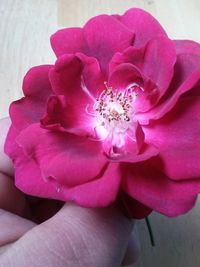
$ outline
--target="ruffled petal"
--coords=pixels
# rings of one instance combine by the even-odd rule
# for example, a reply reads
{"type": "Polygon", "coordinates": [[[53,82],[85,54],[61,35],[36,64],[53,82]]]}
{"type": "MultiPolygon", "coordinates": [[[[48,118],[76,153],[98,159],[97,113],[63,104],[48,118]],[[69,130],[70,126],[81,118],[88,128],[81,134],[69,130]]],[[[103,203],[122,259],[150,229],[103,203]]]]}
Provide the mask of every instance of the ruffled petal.
{"type": "Polygon", "coordinates": [[[89,57],[83,54],[79,53],[76,54],[76,55],[81,61],[84,66],[82,74],[82,82],[85,90],[90,93],[96,97],[98,97],[101,92],[105,89],[104,83],[106,80],[106,78],[104,74],[102,72],[99,63],[96,58],[92,57],[89,57]]]}
{"type": "Polygon", "coordinates": [[[56,32],[51,38],[51,44],[53,49],[55,53],[58,57],[67,54],[74,54],[80,52],[88,56],[94,57],[100,62],[100,66],[105,74],[107,71],[107,64],[115,52],[122,51],[133,43],[134,34],[130,31],[121,23],[117,20],[111,16],[105,15],[101,15],[93,18],[87,22],[83,29],[79,28],[75,28],[63,29],[56,32]]]}
{"type": "Polygon", "coordinates": [[[174,44],[171,40],[164,36],[154,39],[150,40],[144,47],[140,48],[130,47],[122,53],[116,53],[110,63],[110,71],[112,72],[113,69],[120,64],[126,63],[130,63],[137,67],[143,75],[147,77],[154,82],[158,89],[159,97],[160,99],[164,95],[172,79],[174,71],[174,67],[176,60],[176,53],[174,44]]]}
{"type": "Polygon", "coordinates": [[[155,145],[159,151],[159,155],[163,161],[163,170],[168,177],[175,180],[179,180],[191,178],[200,178],[200,131],[199,133],[200,125],[200,97],[186,97],[180,99],[175,108],[170,112],[162,119],[157,121],[146,127],[143,127],[146,142],[155,145]]]}
{"type": "Polygon", "coordinates": [[[121,23],[117,20],[111,16],[105,15],[101,15],[95,17],[88,21],[84,27],[84,35],[87,42],[88,48],[85,54],[97,58],[104,73],[107,73],[108,69],[108,64],[114,53],[122,51],[128,47],[133,44],[134,34],[121,23]]]}
{"type": "Polygon", "coordinates": [[[113,87],[113,91],[114,90],[124,91],[129,89],[133,91],[132,92],[134,100],[132,104],[132,107],[135,113],[141,112],[145,112],[152,108],[157,102],[158,100],[158,91],[156,85],[148,78],[135,66],[130,63],[123,63],[116,67],[113,71],[109,78],[109,85],[113,87]]]}
{"type": "MultiPolygon", "coordinates": [[[[20,148],[14,140],[19,133],[11,126],[6,146],[6,151],[13,159],[15,166],[15,182],[17,187],[25,193],[34,196],[49,198],[65,201],[73,201],[82,206],[87,207],[104,207],[114,202],[118,193],[120,182],[120,175],[119,165],[115,163],[111,164],[104,164],[104,167],[100,166],[100,160],[102,163],[102,159],[96,155],[96,151],[92,151],[92,155],[89,155],[94,159],[88,158],[89,152],[84,153],[84,159],[79,159],[82,150],[79,146],[79,151],[77,151],[74,144],[72,144],[72,148],[74,155],[67,156],[67,152],[57,153],[56,152],[54,147],[61,144],[55,140],[56,144],[46,147],[48,142],[44,142],[34,127],[37,125],[32,125],[24,131],[22,133],[19,137],[17,142],[20,143],[20,148]],[[32,134],[30,139],[25,138],[25,131],[29,136],[28,129],[30,128],[32,134]],[[37,145],[35,135],[40,139],[39,143],[37,145]],[[30,146],[29,140],[34,142],[33,147],[30,146]],[[45,178],[44,176],[44,165],[46,160],[45,178]],[[53,152],[51,151],[47,154],[47,149],[55,151],[53,152]],[[57,154],[51,160],[54,152],[57,154]],[[92,181],[90,175],[94,176],[92,181]],[[42,153],[46,153],[45,157],[42,153]],[[22,138],[24,142],[22,145],[22,138]],[[95,172],[99,173],[97,176],[95,172]],[[43,142],[44,146],[41,145],[43,142]]],[[[87,149],[91,151],[89,148],[88,143],[86,143],[87,149]]]]}
{"type": "Polygon", "coordinates": [[[50,84],[48,76],[49,75],[49,71],[53,68],[53,65],[40,65],[42,66],[37,66],[30,69],[25,76],[23,82],[22,88],[25,96],[35,98],[39,101],[40,100],[41,100],[45,101],[50,94],[52,94],[51,84],[50,84]]]}
{"type": "Polygon", "coordinates": [[[178,55],[183,54],[191,54],[200,56],[200,44],[194,41],[190,40],[173,40],[176,50],[176,51],[178,55]]]}
{"type": "Polygon", "coordinates": [[[15,141],[16,138],[19,134],[19,130],[17,130],[12,124],[10,127],[5,141],[4,148],[5,153],[11,158],[14,163],[18,155],[20,155],[21,151],[20,147],[19,147],[15,141]]]}
{"type": "MultiPolygon", "coordinates": [[[[95,58],[88,57],[80,53],[76,55],[65,55],[59,58],[55,64],[55,68],[50,71],[50,79],[54,92],[60,96],[54,96],[49,99],[48,104],[47,112],[45,116],[42,120],[42,125],[47,128],[56,126],[51,124],[59,123],[63,129],[66,128],[68,132],[74,133],[80,135],[94,135],[94,113],[93,106],[99,94],[104,88],[103,76],[98,63],[95,58]]],[[[56,128],[59,128],[57,124],[56,128]]]]}
{"type": "Polygon", "coordinates": [[[69,188],[61,185],[60,190],[60,194],[62,194],[66,200],[73,201],[78,204],[84,207],[92,208],[101,207],[105,207],[113,203],[117,196],[120,185],[120,173],[118,164],[109,164],[103,174],[97,179],[69,188]]]}
{"type": "Polygon", "coordinates": [[[117,18],[121,21],[119,22],[123,23],[129,29],[135,33],[134,47],[140,47],[144,45],[150,40],[156,37],[157,36],[162,35],[167,36],[166,32],[164,30],[157,20],[147,12],[141,9],[137,8],[132,8],[125,12],[126,13],[122,16],[117,18]]]}
{"type": "Polygon", "coordinates": [[[163,173],[152,167],[149,160],[148,162],[140,164],[129,165],[125,165],[123,170],[127,172],[123,180],[123,187],[124,191],[128,193],[132,197],[143,204],[154,210],[170,217],[174,217],[187,212],[193,207],[196,201],[197,195],[200,191],[200,185],[199,181],[195,180],[186,181],[178,182],[173,181],[166,177],[163,173]]]}
{"type": "Polygon", "coordinates": [[[144,134],[141,127],[138,123],[134,123],[136,124],[132,125],[133,129],[129,129],[124,135],[124,133],[120,134],[121,133],[113,134],[105,139],[103,143],[104,150],[110,159],[117,160],[115,159],[121,158],[119,159],[126,157],[134,158],[136,155],[140,153],[144,144],[144,134]]]}
{"type": "Polygon", "coordinates": [[[166,93],[160,101],[156,106],[156,107],[149,111],[144,114],[139,114],[138,119],[141,124],[148,124],[150,120],[157,120],[161,118],[174,107],[181,96],[186,93],[190,95],[198,94],[198,87],[197,85],[200,80],[200,45],[194,42],[190,41],[176,41],[175,45],[177,53],[177,60],[174,69],[174,76],[170,85],[166,93]],[[196,90],[192,89],[196,86],[196,90]]]}
{"type": "Polygon", "coordinates": [[[51,132],[40,128],[39,124],[33,124],[21,132],[17,139],[17,143],[23,148],[25,155],[26,155],[34,159],[38,164],[41,170],[44,180],[52,177],[57,180],[59,184],[63,184],[67,186],[73,186],[79,184],[84,183],[96,178],[105,168],[107,161],[106,157],[103,154],[99,142],[95,142],[83,137],[82,138],[71,134],[65,133],[51,132]]]}
{"type": "Polygon", "coordinates": [[[69,103],[77,94],[77,98],[81,97],[85,100],[86,97],[84,92],[82,91],[81,84],[81,77],[83,69],[83,65],[80,59],[73,55],[69,54],[59,57],[57,60],[54,67],[49,74],[50,81],[52,86],[52,88],[55,94],[62,95],[66,95],[69,99],[69,103]]]}
{"type": "Polygon", "coordinates": [[[54,184],[50,183],[42,178],[42,174],[40,169],[36,162],[23,154],[23,153],[22,149],[21,152],[15,164],[15,184],[17,188],[18,188],[25,193],[29,195],[45,198],[47,198],[65,201],[64,197],[63,196],[58,194],[57,188],[54,184]]]}
{"type": "Polygon", "coordinates": [[[23,90],[25,97],[17,101],[12,102],[10,106],[10,116],[13,124],[16,128],[20,130],[28,126],[32,123],[38,122],[45,112],[46,102],[48,98],[52,93],[51,86],[48,76],[49,72],[53,67],[50,65],[45,65],[39,66],[30,69],[24,78],[23,85],[23,90]]]}
{"type": "Polygon", "coordinates": [[[145,144],[142,149],[140,153],[138,154],[131,154],[131,153],[115,155],[113,158],[113,156],[108,157],[108,159],[112,162],[128,162],[133,163],[142,162],[154,157],[158,155],[159,153],[158,149],[155,147],[154,146],[145,144]]]}
{"type": "Polygon", "coordinates": [[[94,97],[98,94],[99,90],[103,84],[103,79],[98,62],[93,58],[85,56],[81,54],[73,55],[68,54],[58,58],[55,64],[55,66],[50,72],[49,78],[54,92],[59,95],[65,95],[67,102],[74,105],[84,105],[88,104],[93,103],[95,99],[94,97]]]}
{"type": "Polygon", "coordinates": [[[148,125],[152,120],[152,122],[160,119],[173,109],[179,99],[182,95],[186,93],[190,95],[196,95],[199,90],[200,73],[200,69],[199,69],[189,76],[178,89],[174,94],[169,90],[169,95],[164,98],[161,101],[156,107],[149,111],[145,113],[141,113],[137,114],[137,118],[141,125],[148,125]]]}
{"type": "Polygon", "coordinates": [[[78,52],[85,52],[87,45],[84,37],[83,30],[82,28],[67,28],[59,30],[51,36],[51,45],[57,57],[59,57],[65,54],[74,54],[78,52]]]}
{"type": "Polygon", "coordinates": [[[8,133],[5,144],[4,148],[5,152],[12,160],[14,164],[15,170],[15,183],[16,187],[25,193],[33,196],[51,198],[55,199],[64,200],[62,196],[58,194],[57,189],[54,184],[50,183],[43,179],[40,169],[37,163],[32,159],[24,154],[23,149],[16,143],[16,139],[20,132],[11,126],[8,133]]]}
{"type": "Polygon", "coordinates": [[[73,133],[77,135],[94,137],[95,133],[94,129],[95,125],[95,120],[94,116],[90,115],[85,106],[85,109],[80,105],[75,106],[67,103],[66,98],[62,95],[57,96],[52,96],[48,99],[46,115],[45,113],[44,117],[40,120],[42,127],[46,129],[64,132],[73,133]]]}

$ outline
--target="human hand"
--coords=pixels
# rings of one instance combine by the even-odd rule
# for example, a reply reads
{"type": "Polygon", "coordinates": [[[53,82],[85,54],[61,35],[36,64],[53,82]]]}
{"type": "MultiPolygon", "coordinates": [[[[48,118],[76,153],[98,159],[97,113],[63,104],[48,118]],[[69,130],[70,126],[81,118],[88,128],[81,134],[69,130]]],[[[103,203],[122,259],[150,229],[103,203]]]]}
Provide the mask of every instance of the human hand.
{"type": "Polygon", "coordinates": [[[124,216],[116,206],[100,209],[87,209],[79,207],[71,203],[64,204],[58,201],[50,200],[44,200],[26,196],[14,186],[14,171],[11,162],[8,157],[4,154],[3,149],[5,139],[10,123],[8,119],[0,120],[0,230],[0,267],[41,267],[45,266],[52,267],[62,267],[66,266],[75,267],[79,266],[82,267],[88,266],[95,267],[109,267],[120,266],[123,259],[123,266],[132,263],[137,259],[138,253],[137,245],[131,235],[134,222],[124,216]]]}

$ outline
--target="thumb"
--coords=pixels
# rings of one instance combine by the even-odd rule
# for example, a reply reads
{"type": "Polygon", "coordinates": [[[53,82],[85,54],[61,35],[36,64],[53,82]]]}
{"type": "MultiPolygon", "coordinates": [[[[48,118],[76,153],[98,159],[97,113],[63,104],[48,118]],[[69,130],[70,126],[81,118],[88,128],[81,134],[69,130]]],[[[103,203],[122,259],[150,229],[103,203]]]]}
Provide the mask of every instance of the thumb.
{"type": "Polygon", "coordinates": [[[133,222],[127,218],[114,206],[104,209],[90,209],[82,208],[70,203],[65,205],[56,215],[47,221],[33,228],[10,247],[2,256],[0,266],[21,267],[41,267],[45,266],[60,267],[68,266],[72,267],[83,266],[108,267],[119,266],[123,258],[128,242],[132,230],[133,222]]]}

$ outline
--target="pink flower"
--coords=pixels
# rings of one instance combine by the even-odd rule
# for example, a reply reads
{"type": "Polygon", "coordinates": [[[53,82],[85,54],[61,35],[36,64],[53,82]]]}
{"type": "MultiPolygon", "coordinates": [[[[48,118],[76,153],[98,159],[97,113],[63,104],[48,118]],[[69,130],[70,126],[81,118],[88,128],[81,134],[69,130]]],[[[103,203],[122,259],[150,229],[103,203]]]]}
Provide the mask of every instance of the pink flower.
{"type": "Polygon", "coordinates": [[[140,9],[130,9],[123,15],[101,15],[93,18],[82,28],[71,28],[58,31],[51,38],[52,47],[58,59],[54,65],[46,65],[34,67],[26,74],[23,84],[24,97],[10,105],[10,115],[12,122],[5,146],[5,151],[13,160],[16,173],[16,186],[26,193],[32,195],[75,202],[84,207],[104,207],[115,201],[120,194],[133,216],[140,218],[145,216],[154,210],[170,217],[185,213],[193,207],[200,189],[200,49],[200,45],[192,41],[174,41],[169,38],[161,26],[151,15],[140,9]]]}

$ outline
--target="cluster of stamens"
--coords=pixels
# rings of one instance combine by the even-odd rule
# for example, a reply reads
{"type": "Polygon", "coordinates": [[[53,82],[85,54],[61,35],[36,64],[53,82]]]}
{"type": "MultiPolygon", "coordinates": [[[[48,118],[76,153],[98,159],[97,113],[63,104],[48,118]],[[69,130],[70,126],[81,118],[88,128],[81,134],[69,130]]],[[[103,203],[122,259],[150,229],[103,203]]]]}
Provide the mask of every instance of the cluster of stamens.
{"type": "Polygon", "coordinates": [[[136,95],[132,88],[129,88],[123,92],[117,91],[113,91],[112,87],[107,86],[107,83],[105,83],[106,89],[104,90],[96,101],[95,106],[94,104],[94,109],[98,114],[101,120],[101,124],[102,126],[106,126],[106,124],[113,124],[114,122],[115,126],[116,126],[124,122],[128,122],[131,120],[131,116],[133,112],[133,108],[132,106],[133,102],[135,99],[136,95]]]}

